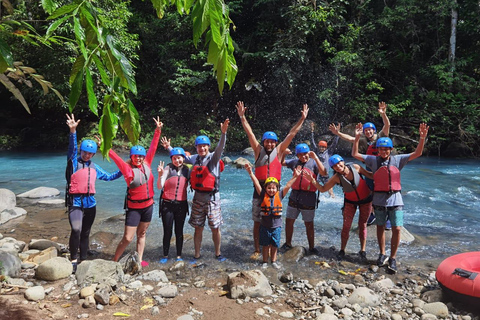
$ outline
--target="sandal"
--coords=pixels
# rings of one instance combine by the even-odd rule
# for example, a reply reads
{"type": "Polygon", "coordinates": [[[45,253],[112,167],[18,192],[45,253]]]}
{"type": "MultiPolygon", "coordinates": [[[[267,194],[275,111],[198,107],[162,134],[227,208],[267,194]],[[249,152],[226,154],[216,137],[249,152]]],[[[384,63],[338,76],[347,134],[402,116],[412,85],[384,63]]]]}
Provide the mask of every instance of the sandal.
{"type": "Polygon", "coordinates": [[[160,265],[161,264],[163,264],[167,263],[168,259],[168,257],[165,257],[159,260],[160,265]]]}
{"type": "Polygon", "coordinates": [[[216,255],[216,259],[220,262],[225,262],[223,261],[227,260],[227,258],[221,255],[221,254],[217,256],[216,255]]]}
{"type": "Polygon", "coordinates": [[[150,264],[146,261],[142,261],[141,264],[142,267],[146,267],[150,264]]]}

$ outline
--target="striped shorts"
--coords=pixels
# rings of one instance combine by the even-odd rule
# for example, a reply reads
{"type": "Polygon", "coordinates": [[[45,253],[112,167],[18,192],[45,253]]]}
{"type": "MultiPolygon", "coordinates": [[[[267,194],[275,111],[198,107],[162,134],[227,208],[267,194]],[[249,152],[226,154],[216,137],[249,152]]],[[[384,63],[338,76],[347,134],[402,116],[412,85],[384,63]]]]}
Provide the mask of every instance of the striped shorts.
{"type": "Polygon", "coordinates": [[[214,229],[218,228],[223,224],[223,220],[221,212],[220,201],[214,201],[202,202],[195,199],[192,204],[191,217],[190,215],[189,224],[193,227],[204,227],[208,217],[208,223],[209,227],[214,229]]]}

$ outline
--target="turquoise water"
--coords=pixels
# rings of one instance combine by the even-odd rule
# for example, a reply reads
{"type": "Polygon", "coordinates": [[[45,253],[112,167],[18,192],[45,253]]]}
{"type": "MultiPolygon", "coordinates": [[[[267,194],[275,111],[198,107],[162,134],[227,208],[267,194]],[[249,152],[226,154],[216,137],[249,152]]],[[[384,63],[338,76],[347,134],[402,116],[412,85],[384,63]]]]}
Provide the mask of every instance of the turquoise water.
{"type": "MultiPolygon", "coordinates": [[[[402,192],[405,204],[405,227],[417,237],[418,241],[408,245],[401,245],[398,256],[404,259],[438,260],[459,252],[480,250],[480,171],[477,160],[452,160],[422,157],[411,162],[402,171],[402,192]]],[[[253,189],[250,179],[244,170],[240,170],[227,165],[221,176],[220,190],[224,224],[222,228],[222,245],[224,254],[240,261],[251,254],[253,247],[251,236],[252,223],[251,218],[251,197],[253,189]]],[[[66,160],[65,154],[28,153],[0,153],[0,188],[8,188],[17,194],[41,186],[58,188],[63,194],[65,186],[64,171],[66,160]]],[[[315,216],[316,244],[318,248],[327,250],[333,246],[338,248],[340,244],[340,234],[342,222],[341,211],[343,200],[340,186],[334,188],[336,199],[329,198],[327,193],[321,195],[321,200],[315,216]]],[[[111,182],[97,181],[97,226],[102,219],[123,213],[123,201],[126,189],[124,179],[111,182]]],[[[146,252],[153,260],[161,248],[162,229],[156,206],[153,222],[148,232],[147,244],[151,251],[146,252]]],[[[294,245],[307,245],[303,222],[298,219],[295,225],[294,245]]],[[[376,256],[378,251],[376,237],[369,237],[367,251],[373,260],[376,256]]],[[[358,237],[352,233],[346,251],[355,254],[359,250],[358,237]]],[[[113,171],[117,168],[113,162],[104,161],[98,155],[93,159],[107,171],[113,171]]],[[[205,230],[203,248],[206,254],[211,247],[210,230],[205,230]]],[[[153,162],[155,167],[160,160],[168,161],[166,154],[158,154],[153,162]]],[[[185,244],[185,255],[191,255],[193,244],[185,244]]],[[[185,233],[193,234],[193,228],[186,224],[185,233]]],[[[291,173],[284,169],[284,184],[291,173]]],[[[239,154],[227,154],[231,159],[236,159],[239,154]]],[[[368,232],[374,235],[375,228],[369,228],[368,232]]],[[[122,233],[124,229],[107,231],[122,233]]]]}

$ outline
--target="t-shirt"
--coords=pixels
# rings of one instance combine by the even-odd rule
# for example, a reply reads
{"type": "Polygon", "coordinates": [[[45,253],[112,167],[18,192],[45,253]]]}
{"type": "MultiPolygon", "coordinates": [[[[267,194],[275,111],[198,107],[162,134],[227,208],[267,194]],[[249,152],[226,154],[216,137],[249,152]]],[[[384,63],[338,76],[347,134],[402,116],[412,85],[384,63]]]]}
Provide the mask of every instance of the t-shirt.
{"type": "MultiPolygon", "coordinates": [[[[387,207],[400,206],[404,205],[402,196],[400,191],[392,194],[381,192],[374,192],[372,204],[374,205],[387,207]]],[[[372,173],[375,174],[379,167],[388,164],[389,160],[382,159],[380,163],[378,159],[381,159],[377,156],[363,155],[362,156],[367,167],[371,168],[372,173]]],[[[397,167],[400,171],[407,163],[410,157],[410,154],[404,154],[400,155],[390,155],[390,165],[397,167]]]]}

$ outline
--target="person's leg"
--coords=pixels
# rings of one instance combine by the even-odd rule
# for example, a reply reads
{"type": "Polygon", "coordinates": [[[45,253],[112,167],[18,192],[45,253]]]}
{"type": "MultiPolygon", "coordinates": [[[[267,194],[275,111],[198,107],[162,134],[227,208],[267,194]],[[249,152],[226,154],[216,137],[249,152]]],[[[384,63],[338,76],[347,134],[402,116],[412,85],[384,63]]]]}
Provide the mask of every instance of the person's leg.
{"type": "Polygon", "coordinates": [[[377,230],[377,239],[381,255],[385,255],[385,226],[387,214],[387,208],[385,207],[375,206],[374,209],[376,218],[377,230]]]}
{"type": "Polygon", "coordinates": [[[254,221],[253,232],[254,242],[255,252],[260,252],[259,234],[260,232],[260,222],[258,221],[254,221]]]}
{"type": "Polygon", "coordinates": [[[348,241],[352,223],[356,210],[356,205],[352,204],[353,203],[344,202],[343,213],[343,224],[341,234],[341,250],[345,251],[346,246],[348,241]]]}
{"type": "Polygon", "coordinates": [[[262,246],[262,253],[263,263],[268,263],[270,251],[270,247],[269,245],[267,246],[262,246]]]}
{"type": "Polygon", "coordinates": [[[396,226],[392,226],[392,230],[391,247],[391,252],[390,257],[392,258],[396,258],[396,254],[399,246],[401,237],[400,236],[402,227],[396,226]]]}
{"type": "Polygon", "coordinates": [[[292,219],[286,218],[285,225],[285,229],[286,239],[285,243],[289,246],[292,246],[292,238],[293,236],[295,219],[292,219]]]}
{"type": "Polygon", "coordinates": [[[83,216],[83,212],[81,208],[77,207],[69,207],[69,221],[71,228],[71,232],[69,241],[69,245],[70,255],[72,262],[76,262],[78,258],[78,253],[80,242],[80,238],[82,227],[83,216]]]}
{"type": "Polygon", "coordinates": [[[200,258],[200,251],[203,235],[203,231],[207,215],[208,209],[208,203],[204,203],[194,199],[192,203],[192,211],[190,216],[189,223],[195,229],[194,234],[194,258],[196,259],[200,258]]]}
{"type": "Polygon", "coordinates": [[[183,236],[184,225],[186,217],[188,210],[188,203],[185,202],[180,205],[178,210],[175,210],[174,218],[175,230],[176,244],[177,258],[180,258],[182,254],[183,246],[184,234],[183,236]]]}
{"type": "Polygon", "coordinates": [[[277,259],[278,248],[272,245],[268,246],[270,247],[270,253],[271,261],[276,263],[277,259]]]}
{"type": "Polygon", "coordinates": [[[133,239],[134,238],[137,227],[131,226],[125,226],[123,238],[122,239],[118,245],[116,249],[113,261],[118,261],[120,257],[123,253],[126,247],[130,244],[133,239]]]}
{"type": "Polygon", "coordinates": [[[259,237],[261,217],[260,210],[261,212],[261,204],[262,200],[258,195],[254,195],[252,199],[252,220],[254,221],[253,230],[254,250],[255,248],[254,254],[255,256],[255,253],[259,253],[261,252],[260,247],[259,237]]]}
{"type": "Polygon", "coordinates": [[[372,204],[371,202],[359,205],[359,216],[358,220],[359,234],[359,238],[361,247],[361,251],[366,251],[367,229],[367,222],[369,217],[372,210],[372,204]]]}
{"type": "Polygon", "coordinates": [[[306,221],[304,222],[306,229],[306,233],[310,251],[314,250],[315,247],[314,242],[314,222],[312,221],[306,222],[306,221]]]}
{"type": "Polygon", "coordinates": [[[89,235],[96,216],[96,207],[94,207],[90,208],[84,209],[84,211],[81,230],[80,237],[80,260],[86,260],[87,258],[87,254],[89,247],[89,235]]]}
{"type": "Polygon", "coordinates": [[[170,243],[172,235],[172,231],[174,218],[174,212],[170,209],[172,209],[171,205],[166,203],[167,202],[163,202],[161,209],[160,207],[161,212],[161,216],[163,227],[163,233],[164,231],[163,240],[163,253],[164,257],[167,257],[169,253],[170,243]]]}
{"type": "Polygon", "coordinates": [[[140,222],[138,227],[136,231],[137,238],[137,242],[136,249],[139,255],[140,262],[141,261],[143,261],[143,254],[145,246],[146,238],[146,232],[149,226],[150,222],[140,222]]]}
{"type": "Polygon", "coordinates": [[[392,226],[391,252],[390,257],[395,260],[399,244],[400,244],[401,236],[401,231],[403,224],[403,207],[396,207],[392,208],[389,208],[388,213],[392,226]]]}
{"type": "Polygon", "coordinates": [[[214,244],[215,252],[215,256],[217,257],[221,255],[221,233],[220,228],[211,228],[212,234],[212,239],[214,244]]]}
{"type": "Polygon", "coordinates": [[[196,259],[200,258],[200,252],[203,235],[203,231],[204,227],[197,226],[195,227],[194,236],[194,249],[195,253],[194,254],[194,258],[196,259]]]}
{"type": "Polygon", "coordinates": [[[333,188],[332,188],[328,190],[328,192],[331,198],[335,198],[334,191],[333,193],[333,188]]]}

